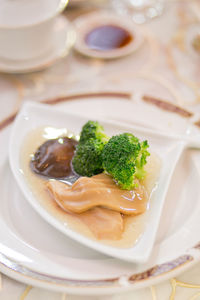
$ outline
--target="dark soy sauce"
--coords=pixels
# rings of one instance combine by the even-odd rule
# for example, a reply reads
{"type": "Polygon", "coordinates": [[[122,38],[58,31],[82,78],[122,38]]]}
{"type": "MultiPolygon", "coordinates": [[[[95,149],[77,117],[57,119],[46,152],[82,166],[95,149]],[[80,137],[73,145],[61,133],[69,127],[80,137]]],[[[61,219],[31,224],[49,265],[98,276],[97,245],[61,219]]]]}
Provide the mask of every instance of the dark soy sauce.
{"type": "Polygon", "coordinates": [[[100,51],[105,51],[117,49],[121,48],[129,44],[133,39],[133,37],[128,31],[121,27],[114,25],[102,25],[104,26],[100,26],[93,29],[86,35],[85,40],[86,44],[92,49],[100,51]]]}

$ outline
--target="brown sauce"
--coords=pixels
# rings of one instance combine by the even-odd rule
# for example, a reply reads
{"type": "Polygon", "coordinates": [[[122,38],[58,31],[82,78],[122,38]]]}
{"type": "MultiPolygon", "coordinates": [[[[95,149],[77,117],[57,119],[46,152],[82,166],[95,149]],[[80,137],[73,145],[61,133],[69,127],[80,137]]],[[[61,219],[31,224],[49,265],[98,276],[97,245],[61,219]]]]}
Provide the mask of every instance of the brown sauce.
{"type": "Polygon", "coordinates": [[[100,51],[104,51],[122,48],[123,47],[129,44],[133,39],[133,37],[128,31],[121,27],[114,25],[102,25],[104,26],[100,26],[93,29],[86,35],[85,40],[86,43],[91,49],[100,51]]]}
{"type": "Polygon", "coordinates": [[[71,167],[71,161],[74,154],[75,148],[78,142],[71,138],[65,137],[60,137],[60,138],[48,140],[43,143],[36,151],[33,157],[30,162],[30,166],[32,170],[36,173],[47,177],[54,178],[63,178],[72,175],[73,171],[71,167]]]}

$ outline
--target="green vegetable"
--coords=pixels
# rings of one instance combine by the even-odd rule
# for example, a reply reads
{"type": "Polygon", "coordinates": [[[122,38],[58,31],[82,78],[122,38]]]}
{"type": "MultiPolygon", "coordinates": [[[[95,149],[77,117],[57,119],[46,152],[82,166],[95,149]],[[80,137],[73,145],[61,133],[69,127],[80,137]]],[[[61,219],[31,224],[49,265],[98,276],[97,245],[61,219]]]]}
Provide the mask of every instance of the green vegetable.
{"type": "Polygon", "coordinates": [[[103,165],[104,170],[112,176],[117,182],[121,188],[129,190],[137,186],[137,184],[134,178],[143,179],[145,174],[144,166],[146,163],[146,157],[150,155],[147,150],[148,146],[148,142],[144,141],[140,143],[139,139],[133,135],[129,133],[124,133],[119,135],[113,136],[105,146],[102,153],[103,165]]]}
{"type": "Polygon", "coordinates": [[[88,121],[83,127],[80,136],[80,140],[73,158],[72,163],[75,172],[80,175],[89,177],[104,172],[104,171],[110,174],[119,185],[123,189],[129,190],[137,186],[136,179],[143,179],[145,175],[144,165],[146,164],[146,157],[150,155],[147,149],[149,147],[147,141],[140,142],[138,138],[129,133],[125,133],[111,137],[110,139],[104,132],[104,128],[97,122],[93,121],[88,121]]]}
{"type": "Polygon", "coordinates": [[[88,121],[82,128],[82,130],[80,136],[80,143],[84,143],[88,141],[90,139],[101,141],[101,142],[106,143],[109,139],[109,138],[104,132],[104,128],[96,121],[88,121]]]}
{"type": "Polygon", "coordinates": [[[102,153],[104,146],[110,138],[104,133],[103,127],[97,122],[92,121],[88,121],[83,127],[80,136],[80,140],[78,145],[74,156],[72,162],[73,167],[76,173],[80,175],[89,177],[103,172],[102,159],[102,153]]]}

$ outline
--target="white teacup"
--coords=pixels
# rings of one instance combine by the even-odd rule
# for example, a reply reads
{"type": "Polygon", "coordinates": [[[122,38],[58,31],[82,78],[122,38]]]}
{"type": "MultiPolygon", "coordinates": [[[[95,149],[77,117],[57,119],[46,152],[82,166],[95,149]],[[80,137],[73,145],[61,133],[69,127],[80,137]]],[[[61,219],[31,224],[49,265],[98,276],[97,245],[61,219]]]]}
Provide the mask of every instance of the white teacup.
{"type": "Polygon", "coordinates": [[[55,34],[54,33],[54,28],[56,17],[64,8],[67,4],[68,0],[0,0],[0,58],[16,60],[25,60],[34,58],[46,53],[53,46],[55,34]]]}

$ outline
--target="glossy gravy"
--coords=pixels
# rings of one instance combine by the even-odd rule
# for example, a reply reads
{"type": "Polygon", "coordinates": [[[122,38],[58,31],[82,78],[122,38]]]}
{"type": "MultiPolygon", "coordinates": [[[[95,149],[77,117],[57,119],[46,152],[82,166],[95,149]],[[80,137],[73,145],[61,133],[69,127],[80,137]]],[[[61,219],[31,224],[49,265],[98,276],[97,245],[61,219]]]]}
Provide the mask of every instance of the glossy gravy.
{"type": "Polygon", "coordinates": [[[133,36],[128,31],[123,28],[119,26],[110,24],[111,25],[105,25],[99,26],[93,29],[87,34],[85,38],[85,42],[91,49],[99,51],[105,51],[117,49],[127,46],[133,39],[133,36]]]}
{"type": "MultiPolygon", "coordinates": [[[[29,167],[30,160],[38,147],[46,140],[45,135],[46,128],[41,128],[31,132],[25,141],[22,151],[21,163],[24,174],[30,187],[40,203],[48,212],[59,220],[63,225],[81,233],[92,239],[97,240],[94,236],[95,232],[92,232],[88,227],[88,222],[92,221],[92,218],[99,215],[100,210],[103,209],[109,211],[108,209],[96,207],[94,216],[88,218],[87,211],[79,216],[73,213],[68,213],[59,207],[47,190],[46,184],[46,180],[34,174],[29,167]]],[[[109,240],[109,231],[107,234],[108,239],[104,239],[100,236],[96,238],[100,242],[117,247],[122,247],[124,248],[132,246],[139,239],[148,223],[148,209],[150,205],[151,195],[156,185],[156,179],[157,179],[160,167],[160,161],[158,157],[152,154],[147,164],[148,174],[143,184],[148,192],[149,197],[149,201],[147,204],[147,209],[145,213],[137,216],[127,216],[123,215],[123,231],[121,236],[116,236],[113,240],[109,240]]],[[[112,212],[120,215],[117,218],[114,226],[122,226],[120,218],[122,218],[121,214],[117,212],[112,212]]],[[[63,129],[57,131],[57,137],[62,136],[63,129]]],[[[106,212],[104,211],[105,220],[109,221],[106,215],[106,212]]],[[[56,138],[54,134],[52,138],[56,138]]],[[[48,134],[48,139],[51,138],[48,134]]],[[[98,226],[101,226],[100,222],[98,226]]]]}

